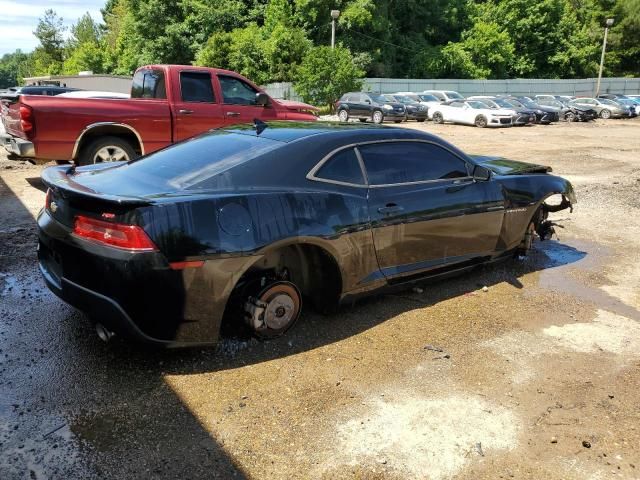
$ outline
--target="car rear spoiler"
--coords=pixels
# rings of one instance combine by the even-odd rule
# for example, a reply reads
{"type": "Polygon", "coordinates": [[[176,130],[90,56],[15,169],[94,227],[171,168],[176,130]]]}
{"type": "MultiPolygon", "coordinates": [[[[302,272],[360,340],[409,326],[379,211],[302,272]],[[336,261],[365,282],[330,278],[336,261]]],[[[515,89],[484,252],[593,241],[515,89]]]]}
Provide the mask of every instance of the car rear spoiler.
{"type": "Polygon", "coordinates": [[[108,202],[115,203],[122,206],[141,206],[153,204],[150,200],[144,198],[131,196],[113,195],[92,190],[74,180],[76,166],[62,165],[64,166],[54,166],[46,168],[41,174],[41,178],[44,184],[49,188],[61,190],[74,196],[87,197],[108,202]]]}

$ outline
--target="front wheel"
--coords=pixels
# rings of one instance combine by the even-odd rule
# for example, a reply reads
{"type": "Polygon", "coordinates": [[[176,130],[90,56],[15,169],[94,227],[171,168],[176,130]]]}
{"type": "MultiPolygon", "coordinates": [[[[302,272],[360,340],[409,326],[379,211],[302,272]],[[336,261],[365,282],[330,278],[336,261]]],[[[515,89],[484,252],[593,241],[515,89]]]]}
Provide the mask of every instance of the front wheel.
{"type": "Polygon", "coordinates": [[[103,137],[99,137],[93,140],[83,149],[78,161],[79,165],[87,165],[108,162],[129,161],[139,157],[132,146],[128,141],[118,137],[108,136],[103,137]]]}
{"type": "Polygon", "coordinates": [[[480,128],[484,128],[486,127],[488,123],[486,117],[482,115],[479,115],[475,120],[475,125],[480,128]]]}
{"type": "Polygon", "coordinates": [[[441,124],[444,123],[444,119],[442,114],[439,112],[435,112],[433,115],[433,122],[437,124],[441,124]]]}
{"type": "Polygon", "coordinates": [[[600,117],[603,119],[607,119],[611,118],[611,111],[607,109],[603,109],[600,113],[600,117]]]}
{"type": "Polygon", "coordinates": [[[565,114],[565,121],[570,122],[575,122],[576,120],[576,115],[572,112],[570,111],[565,114]]]}
{"type": "Polygon", "coordinates": [[[282,335],[293,326],[299,317],[302,306],[302,300],[300,291],[294,283],[287,281],[277,281],[266,286],[254,297],[250,297],[245,306],[245,311],[247,315],[247,321],[256,336],[263,339],[269,339],[278,337],[282,335]]]}
{"type": "Polygon", "coordinates": [[[375,111],[372,116],[372,119],[375,124],[379,124],[383,123],[384,117],[382,112],[380,111],[375,111]]]}
{"type": "Polygon", "coordinates": [[[344,109],[338,113],[339,120],[342,122],[346,122],[349,120],[349,116],[348,112],[344,109]]]}

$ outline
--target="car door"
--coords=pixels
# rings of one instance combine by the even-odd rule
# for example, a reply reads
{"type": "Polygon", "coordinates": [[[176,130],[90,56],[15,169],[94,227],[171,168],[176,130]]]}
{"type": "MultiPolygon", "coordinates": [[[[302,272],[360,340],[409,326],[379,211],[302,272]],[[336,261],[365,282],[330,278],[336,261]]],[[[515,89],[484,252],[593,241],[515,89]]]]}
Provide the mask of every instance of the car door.
{"type": "Polygon", "coordinates": [[[363,117],[371,117],[373,110],[373,106],[374,102],[369,95],[362,93],[360,95],[359,115],[363,117]]]}
{"type": "Polygon", "coordinates": [[[179,72],[179,96],[174,103],[176,141],[183,140],[194,136],[213,128],[218,128],[224,126],[224,119],[222,105],[217,101],[214,91],[211,73],[204,71],[193,71],[185,70],[179,72]]]}
{"type": "Polygon", "coordinates": [[[369,213],[372,224],[372,234],[380,268],[388,279],[420,273],[433,269],[467,262],[490,255],[496,250],[504,213],[504,197],[497,181],[474,181],[469,172],[471,165],[451,150],[429,141],[386,141],[357,146],[362,158],[369,185],[369,213]]]}
{"type": "Polygon", "coordinates": [[[255,119],[265,120],[263,121],[278,119],[278,113],[272,105],[257,105],[256,95],[259,91],[241,78],[235,76],[224,74],[219,74],[218,76],[222,98],[224,115],[226,124],[245,123],[250,123],[255,119]]]}
{"type": "Polygon", "coordinates": [[[457,102],[453,101],[448,106],[450,121],[458,123],[468,123],[468,113],[465,108],[465,104],[461,102],[457,102]]]}
{"type": "Polygon", "coordinates": [[[361,94],[355,93],[348,96],[349,107],[349,111],[351,116],[362,116],[367,115],[363,111],[364,109],[361,94]]]}

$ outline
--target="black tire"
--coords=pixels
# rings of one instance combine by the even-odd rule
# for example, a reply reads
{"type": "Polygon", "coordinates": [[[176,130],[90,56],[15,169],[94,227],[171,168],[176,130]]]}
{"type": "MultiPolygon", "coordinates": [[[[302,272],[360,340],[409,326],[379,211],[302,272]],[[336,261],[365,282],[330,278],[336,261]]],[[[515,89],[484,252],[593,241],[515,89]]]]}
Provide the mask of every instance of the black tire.
{"type": "Polygon", "coordinates": [[[300,291],[294,283],[286,281],[277,281],[264,287],[255,297],[260,302],[267,305],[261,315],[262,322],[260,326],[251,325],[252,334],[262,339],[271,339],[281,336],[293,326],[299,318],[302,307],[302,297],[300,291]]]}
{"type": "Polygon", "coordinates": [[[419,118],[415,120],[418,122],[424,122],[425,120],[425,118],[419,118]]]}
{"type": "Polygon", "coordinates": [[[345,109],[341,109],[338,113],[338,117],[341,122],[348,122],[349,118],[349,114],[347,110],[345,109]]]}
{"type": "Polygon", "coordinates": [[[129,142],[123,138],[111,136],[103,136],[92,140],[83,148],[77,162],[81,165],[88,165],[105,161],[127,161],[135,159],[139,156],[129,142]]]}
{"type": "Polygon", "coordinates": [[[378,124],[382,124],[384,120],[384,116],[382,112],[383,111],[377,110],[375,111],[374,111],[372,115],[372,119],[373,123],[378,124]]]}
{"type": "Polygon", "coordinates": [[[402,122],[404,120],[394,120],[394,124],[395,122],[397,124],[402,122]]]}
{"type": "Polygon", "coordinates": [[[478,115],[475,119],[474,123],[477,127],[481,128],[485,128],[488,124],[487,118],[486,117],[482,115],[478,115]]]}
{"type": "Polygon", "coordinates": [[[433,122],[436,124],[442,124],[444,123],[444,119],[442,113],[438,112],[434,112],[433,117],[433,122]]]}
{"type": "Polygon", "coordinates": [[[575,122],[577,119],[576,115],[572,112],[570,111],[566,113],[564,118],[566,122],[575,122]]]}
{"type": "Polygon", "coordinates": [[[367,121],[367,119],[365,118],[359,118],[359,121],[363,123],[367,121]]]}
{"type": "Polygon", "coordinates": [[[611,117],[611,111],[607,109],[603,109],[600,113],[600,117],[603,119],[610,119],[611,117]]]}

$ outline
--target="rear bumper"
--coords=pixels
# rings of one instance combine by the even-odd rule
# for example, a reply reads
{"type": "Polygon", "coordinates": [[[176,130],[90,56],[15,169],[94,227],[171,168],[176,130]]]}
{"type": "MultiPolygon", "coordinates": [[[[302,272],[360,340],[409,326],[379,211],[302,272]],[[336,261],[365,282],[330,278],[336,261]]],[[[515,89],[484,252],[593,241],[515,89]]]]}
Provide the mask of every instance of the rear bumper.
{"type": "Polygon", "coordinates": [[[93,321],[101,323],[121,336],[143,343],[167,347],[177,347],[215,344],[229,293],[233,285],[233,273],[242,267],[238,263],[247,259],[208,260],[202,268],[179,271],[171,270],[164,255],[158,252],[130,253],[89,243],[71,236],[69,228],[55,220],[45,209],[38,216],[39,237],[38,252],[39,268],[49,289],[63,300],[86,314],[93,321]]]}
{"type": "Polygon", "coordinates": [[[17,156],[22,157],[31,158],[35,157],[35,148],[33,143],[18,137],[15,137],[9,134],[0,134],[0,141],[3,145],[6,151],[17,156]]]}

